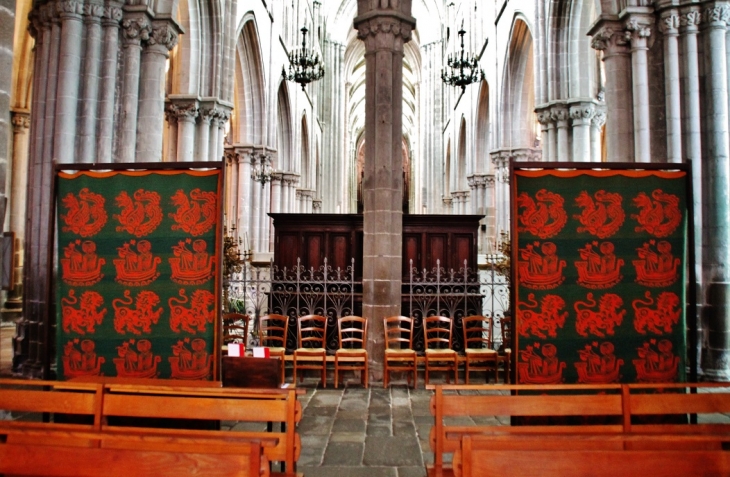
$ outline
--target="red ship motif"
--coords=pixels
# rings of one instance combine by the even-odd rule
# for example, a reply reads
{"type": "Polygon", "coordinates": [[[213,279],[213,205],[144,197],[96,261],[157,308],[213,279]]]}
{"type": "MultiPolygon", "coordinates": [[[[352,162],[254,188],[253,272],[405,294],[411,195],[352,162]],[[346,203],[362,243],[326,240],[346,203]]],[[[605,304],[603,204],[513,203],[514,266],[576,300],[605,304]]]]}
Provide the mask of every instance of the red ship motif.
{"type": "Polygon", "coordinates": [[[658,343],[653,339],[648,342],[645,342],[642,347],[637,349],[639,359],[634,359],[633,363],[637,373],[637,381],[642,382],[659,383],[676,381],[678,376],[678,369],[680,358],[673,353],[673,346],[672,342],[666,339],[662,339],[658,343]]]}
{"type": "Polygon", "coordinates": [[[61,297],[62,317],[62,325],[64,332],[68,333],[72,331],[80,334],[91,333],[95,333],[95,326],[102,324],[103,318],[107,311],[106,309],[98,310],[104,305],[104,299],[98,292],[89,290],[82,293],[80,299],[76,297],[74,290],[69,290],[68,297],[61,297]]]}
{"type": "Polygon", "coordinates": [[[190,300],[187,296],[185,289],[180,289],[179,292],[181,299],[171,297],[168,302],[170,307],[170,326],[172,331],[177,332],[183,331],[194,334],[198,331],[205,332],[207,323],[213,323],[215,319],[215,298],[213,294],[206,290],[199,289],[194,291],[190,300]]]}
{"type": "Polygon", "coordinates": [[[132,239],[129,243],[125,242],[123,246],[117,248],[119,259],[114,259],[113,261],[116,271],[115,281],[125,286],[145,286],[151,283],[158,278],[160,274],[157,270],[157,266],[162,262],[161,258],[153,255],[151,251],[152,245],[148,240],[141,240],[138,242],[132,239]],[[136,251],[131,248],[136,245],[136,251]]]}
{"type": "Polygon", "coordinates": [[[565,225],[567,221],[567,214],[564,208],[564,199],[558,194],[550,192],[545,189],[541,189],[535,193],[535,200],[524,191],[518,196],[516,201],[519,209],[524,209],[519,215],[519,221],[522,226],[518,226],[518,232],[528,232],[542,239],[550,238],[558,234],[565,225]]]}
{"type": "Polygon", "coordinates": [[[62,358],[64,376],[67,378],[73,378],[83,376],[97,376],[101,374],[101,366],[105,361],[105,357],[98,357],[95,351],[95,342],[86,338],[80,342],[80,350],[77,346],[80,340],[77,338],[67,342],[64,346],[64,352],[62,358]]]}
{"type": "Polygon", "coordinates": [[[565,302],[562,297],[555,295],[547,295],[542,298],[540,305],[540,312],[537,311],[538,304],[535,299],[534,294],[530,293],[526,302],[518,302],[517,307],[517,317],[519,325],[519,334],[525,337],[536,336],[543,339],[547,338],[547,336],[556,337],[558,328],[563,328],[568,312],[559,313],[565,306],[565,302]]]}
{"type": "Polygon", "coordinates": [[[180,241],[173,249],[174,258],[168,258],[171,268],[171,279],[176,283],[184,285],[200,285],[206,282],[213,277],[214,267],[214,256],[212,256],[206,251],[207,247],[205,240],[197,239],[192,242],[192,251],[187,248],[191,241],[189,238],[184,241],[180,241]]]}
{"type": "Polygon", "coordinates": [[[115,199],[117,204],[122,210],[120,214],[114,214],[113,218],[117,219],[121,225],[116,227],[117,232],[125,231],[137,237],[142,237],[149,234],[154,231],[164,218],[160,204],[160,195],[156,192],[139,189],[133,193],[133,198],[129,196],[126,191],[122,191],[115,199]]]}
{"type": "Polygon", "coordinates": [[[112,300],[112,305],[115,313],[114,322],[114,327],[117,333],[123,334],[127,331],[139,336],[142,332],[151,333],[151,324],[157,324],[162,313],[163,308],[153,309],[159,304],[160,300],[159,296],[153,292],[148,290],[144,290],[139,292],[133,301],[130,290],[125,290],[123,299],[116,299],[112,300]]]}
{"type": "Polygon", "coordinates": [[[621,297],[612,293],[607,293],[602,296],[597,304],[593,297],[593,293],[588,293],[586,297],[586,301],[575,301],[574,308],[576,312],[576,330],[579,335],[587,337],[589,333],[598,337],[605,337],[605,335],[614,335],[614,330],[616,326],[620,326],[626,313],[626,310],[619,310],[624,303],[621,297]]]}
{"type": "Polygon", "coordinates": [[[544,242],[541,246],[539,242],[535,242],[519,250],[520,255],[523,260],[518,260],[518,278],[522,286],[533,289],[552,289],[557,287],[564,281],[563,270],[566,264],[566,260],[560,260],[556,253],[557,249],[556,245],[551,242],[544,242]]]}
{"type": "Polygon", "coordinates": [[[637,250],[640,260],[634,260],[633,264],[636,270],[636,282],[642,285],[650,287],[666,287],[673,284],[678,280],[679,276],[678,268],[682,261],[678,258],[675,258],[671,252],[671,243],[662,240],[657,243],[652,239],[637,250]]]}
{"type": "Polygon", "coordinates": [[[614,250],[614,245],[610,242],[602,242],[600,245],[595,241],[578,250],[582,260],[574,262],[578,273],[578,278],[577,283],[584,287],[594,289],[603,289],[612,287],[621,281],[623,277],[620,273],[621,268],[624,264],[624,259],[617,259],[614,250]],[[594,250],[595,246],[599,251],[594,250]]]}
{"type": "Polygon", "coordinates": [[[520,350],[520,358],[522,362],[517,363],[519,384],[557,384],[563,382],[563,372],[567,363],[558,360],[557,355],[557,349],[555,345],[551,343],[547,343],[542,346],[541,356],[535,351],[540,349],[540,343],[534,343],[534,345],[528,345],[525,350],[520,350]]]}
{"type": "Polygon", "coordinates": [[[117,346],[118,358],[113,358],[117,376],[123,377],[144,378],[156,378],[158,375],[157,367],[161,360],[161,356],[153,354],[151,341],[146,339],[141,339],[135,343],[135,339],[130,339],[129,341],[125,341],[121,346],[117,346]]]}
{"type": "Polygon", "coordinates": [[[107,213],[104,207],[105,203],[104,197],[99,194],[90,192],[88,188],[82,188],[79,192],[77,196],[72,193],[68,193],[61,201],[68,212],[59,216],[65,225],[61,228],[63,232],[72,232],[83,237],[93,236],[101,230],[106,223],[108,218],[107,213]]]}
{"type": "Polygon", "coordinates": [[[599,348],[597,341],[585,346],[583,350],[578,351],[581,361],[574,363],[579,377],[577,382],[587,384],[605,384],[619,382],[620,378],[620,369],[624,362],[622,359],[617,359],[614,353],[614,345],[610,342],[605,342],[601,343],[599,348]],[[600,355],[594,350],[597,346],[601,354],[600,355]]]}
{"type": "Polygon", "coordinates": [[[655,303],[650,291],[645,292],[646,302],[638,298],[631,303],[635,313],[634,327],[638,333],[645,334],[649,331],[656,334],[671,333],[673,325],[678,324],[681,310],[679,297],[674,292],[661,292],[658,297],[655,303]],[[655,308],[649,308],[656,304],[655,308]]]}
{"type": "Polygon", "coordinates": [[[171,198],[172,203],[177,207],[177,212],[168,214],[176,223],[172,226],[172,230],[181,230],[194,236],[198,236],[208,232],[216,222],[216,210],[217,198],[215,192],[206,192],[196,188],[191,191],[189,197],[182,190],[178,190],[171,198]]]}
{"type": "Polygon", "coordinates": [[[96,244],[90,240],[83,241],[75,240],[63,249],[64,258],[60,258],[61,268],[61,275],[63,282],[70,286],[90,286],[96,284],[103,278],[102,267],[106,262],[104,258],[99,258],[96,253],[96,244]],[[81,250],[76,249],[80,245],[81,250]]]}
{"type": "Polygon", "coordinates": [[[611,193],[604,190],[599,190],[591,197],[586,191],[582,191],[575,200],[576,204],[584,210],[581,213],[574,216],[582,225],[577,228],[577,232],[587,232],[602,239],[610,236],[616,233],[624,222],[625,218],[625,213],[622,207],[622,196],[617,193],[611,193]]]}
{"type": "Polygon", "coordinates": [[[651,194],[651,198],[643,192],[640,192],[637,197],[633,199],[634,205],[640,209],[639,214],[633,214],[630,216],[640,224],[635,229],[636,232],[640,232],[645,231],[651,235],[659,238],[668,236],[674,232],[681,222],[682,214],[679,208],[679,197],[672,194],[665,193],[660,189],[656,189],[651,194]]]}
{"type": "Polygon", "coordinates": [[[211,374],[213,358],[206,350],[206,344],[205,340],[199,338],[193,339],[191,343],[189,337],[183,340],[179,340],[177,344],[172,346],[173,356],[168,358],[171,366],[171,379],[200,380],[208,378],[211,374]],[[189,342],[190,348],[187,347],[189,342]]]}

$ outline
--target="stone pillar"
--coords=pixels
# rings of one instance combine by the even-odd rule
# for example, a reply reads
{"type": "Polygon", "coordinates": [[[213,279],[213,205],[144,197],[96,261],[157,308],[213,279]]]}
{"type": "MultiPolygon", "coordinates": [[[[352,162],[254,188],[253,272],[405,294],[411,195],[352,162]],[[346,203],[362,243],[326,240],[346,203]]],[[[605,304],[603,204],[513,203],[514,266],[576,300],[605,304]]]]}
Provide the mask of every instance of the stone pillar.
{"type": "Polygon", "coordinates": [[[14,246],[13,271],[12,279],[13,287],[8,296],[3,308],[3,318],[18,318],[22,309],[24,242],[26,226],[26,219],[25,208],[27,197],[27,191],[30,115],[28,111],[11,111],[11,121],[13,129],[12,148],[12,163],[9,200],[9,229],[15,235],[14,246]]]}
{"type": "Polygon", "coordinates": [[[702,367],[709,378],[724,381],[730,379],[730,218],[728,212],[730,201],[730,178],[728,168],[729,155],[728,120],[728,79],[726,42],[725,38],[730,17],[730,6],[724,2],[709,3],[704,13],[703,23],[706,37],[706,85],[707,97],[705,103],[707,107],[707,154],[703,159],[703,250],[703,257],[705,292],[704,320],[708,334],[708,341],[704,350],[702,367]]]}
{"type": "Polygon", "coordinates": [[[211,144],[214,150],[217,151],[217,127],[215,119],[216,110],[214,105],[210,103],[210,99],[206,98],[201,100],[200,104],[199,119],[196,135],[196,147],[195,160],[204,161],[210,161],[215,154],[210,153],[211,144]]]}
{"type": "Polygon", "coordinates": [[[595,111],[593,103],[587,102],[583,102],[570,105],[570,116],[572,120],[573,131],[572,154],[572,160],[575,162],[591,162],[591,121],[595,111]]]}
{"type": "Polygon", "coordinates": [[[617,20],[602,19],[595,23],[588,34],[593,36],[592,48],[602,51],[606,78],[605,93],[607,109],[606,131],[607,157],[607,162],[634,162],[634,153],[633,110],[631,93],[632,89],[631,66],[628,47],[628,41],[622,26],[617,20]]]}
{"type": "Polygon", "coordinates": [[[248,237],[249,249],[253,243],[251,219],[252,211],[252,202],[251,198],[253,187],[251,176],[251,148],[247,147],[239,147],[235,148],[238,173],[238,194],[237,198],[238,202],[234,209],[236,212],[235,220],[238,225],[239,233],[246,233],[248,237]]]}
{"type": "Polygon", "coordinates": [[[602,162],[602,129],[606,122],[606,113],[604,105],[600,107],[596,109],[595,113],[591,119],[591,135],[590,139],[591,143],[591,160],[594,162],[602,162]]]}
{"type": "Polygon", "coordinates": [[[105,6],[102,19],[103,33],[103,46],[101,54],[100,83],[98,111],[98,127],[96,152],[97,162],[108,163],[112,162],[113,153],[114,125],[115,90],[117,81],[118,69],[117,62],[120,22],[123,16],[121,7],[105,6]]]}
{"type": "Polygon", "coordinates": [[[54,117],[55,121],[54,147],[53,156],[54,161],[65,163],[75,162],[75,148],[79,83],[81,63],[81,51],[83,28],[82,14],[84,4],[73,1],[56,3],[60,9],[61,27],[61,36],[58,75],[58,84],[56,109],[54,117]]]}
{"type": "Polygon", "coordinates": [[[664,36],[664,59],[665,93],[666,116],[667,132],[666,136],[667,142],[667,162],[682,163],[682,138],[680,81],[679,62],[680,58],[678,37],[679,17],[676,10],[670,10],[662,13],[660,25],[664,36]]]}
{"type": "Polygon", "coordinates": [[[170,138],[171,141],[177,141],[176,149],[178,162],[190,162],[194,160],[195,135],[195,129],[196,119],[199,114],[199,109],[197,99],[186,96],[169,95],[167,108],[170,113],[174,115],[177,121],[177,138],[170,138]]]}
{"type": "Polygon", "coordinates": [[[73,162],[92,163],[96,162],[96,128],[99,88],[100,80],[99,75],[101,62],[102,32],[101,20],[104,10],[103,5],[84,4],[84,22],[86,42],[86,47],[84,53],[84,69],[81,81],[82,94],[80,104],[81,109],[79,121],[79,130],[78,134],[79,148],[77,156],[73,162]]]}
{"type": "MultiPolygon", "coordinates": [[[[633,112],[634,120],[634,154],[636,162],[651,162],[649,94],[648,47],[647,42],[650,35],[654,17],[650,14],[630,13],[629,18],[626,22],[626,30],[629,34],[631,46],[633,112]]],[[[642,11],[647,9],[641,7],[642,11]]]]}
{"type": "Polygon", "coordinates": [[[168,53],[177,43],[179,28],[173,20],[155,20],[152,24],[150,33],[144,44],[144,49],[141,56],[141,71],[136,139],[136,162],[161,162],[162,158],[164,99],[164,91],[163,87],[166,62],[168,57],[168,53]]]}
{"type": "Polygon", "coordinates": [[[282,190],[283,174],[279,172],[274,172],[271,176],[271,203],[270,208],[272,213],[278,213],[282,212],[282,190]]]}
{"type": "Polygon", "coordinates": [[[554,138],[551,137],[554,131],[552,127],[551,128],[552,122],[551,113],[549,107],[543,108],[536,108],[538,122],[540,123],[542,132],[543,142],[543,156],[545,161],[547,162],[551,161],[553,156],[550,154],[554,151],[550,151],[551,141],[555,145],[554,138]]]}
{"type": "Polygon", "coordinates": [[[221,102],[223,101],[218,101],[211,123],[211,130],[210,139],[211,143],[209,147],[210,155],[210,161],[218,161],[222,160],[224,152],[225,131],[225,127],[230,118],[232,109],[232,104],[221,102]]]}
{"type": "Polygon", "coordinates": [[[568,129],[569,111],[565,105],[560,104],[553,107],[551,111],[552,120],[557,123],[557,145],[555,153],[552,160],[559,161],[566,161],[570,160],[570,154],[568,138],[568,129]]]}
{"type": "MultiPolygon", "coordinates": [[[[140,61],[142,49],[142,41],[148,39],[151,27],[145,13],[127,14],[122,22],[123,44],[123,60],[121,106],[119,132],[119,152],[117,156],[119,162],[131,163],[135,161],[139,92],[140,61]]],[[[132,7],[126,6],[125,10],[132,7]]]]}
{"type": "Polygon", "coordinates": [[[402,200],[403,189],[401,144],[402,140],[402,75],[404,44],[410,40],[411,31],[415,28],[415,20],[411,15],[411,1],[384,0],[377,2],[358,0],[358,15],[354,20],[354,26],[365,45],[366,70],[365,163],[363,190],[364,211],[363,216],[364,247],[363,256],[363,315],[370,321],[368,350],[371,362],[371,376],[376,382],[382,379],[382,359],[384,350],[382,318],[401,314],[402,200]]]}

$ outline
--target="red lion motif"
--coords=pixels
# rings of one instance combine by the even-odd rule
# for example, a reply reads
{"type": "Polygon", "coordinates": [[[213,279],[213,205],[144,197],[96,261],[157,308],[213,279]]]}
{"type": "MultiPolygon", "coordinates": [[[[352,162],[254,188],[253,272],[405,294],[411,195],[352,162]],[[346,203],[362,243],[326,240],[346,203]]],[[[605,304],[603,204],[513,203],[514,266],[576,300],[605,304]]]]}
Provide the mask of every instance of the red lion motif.
{"type": "Polygon", "coordinates": [[[101,325],[103,318],[107,311],[105,308],[98,312],[98,309],[103,306],[104,300],[100,294],[94,291],[86,291],[81,295],[80,300],[76,297],[74,290],[69,290],[68,297],[61,298],[62,312],[62,324],[64,332],[68,333],[71,331],[81,334],[90,333],[95,333],[95,325],[101,325]],[[79,308],[74,308],[77,304],[79,308]]]}
{"type": "Polygon", "coordinates": [[[78,197],[72,193],[68,193],[62,200],[63,206],[68,210],[68,214],[60,214],[60,218],[66,225],[62,227],[62,231],[75,233],[83,237],[93,236],[101,230],[106,223],[108,218],[106,210],[104,209],[105,201],[104,197],[96,193],[90,192],[88,188],[83,188],[78,192],[78,197]]]}
{"type": "Polygon", "coordinates": [[[632,214],[631,218],[636,219],[639,224],[635,229],[636,232],[640,232],[645,231],[654,236],[659,237],[665,237],[673,233],[682,220],[682,214],[679,208],[679,198],[675,195],[665,193],[660,189],[656,189],[651,194],[651,198],[643,192],[640,192],[637,197],[633,199],[635,206],[642,210],[637,214],[632,214]]]}
{"type": "Polygon", "coordinates": [[[574,308],[576,312],[576,331],[582,336],[587,337],[589,332],[593,335],[604,338],[606,334],[610,335],[614,335],[614,327],[620,325],[626,313],[626,310],[618,310],[623,304],[622,298],[615,294],[611,293],[604,294],[599,301],[597,310],[593,310],[597,304],[593,297],[593,293],[588,293],[585,301],[575,301],[574,308]]]}
{"type": "Polygon", "coordinates": [[[553,337],[557,337],[557,328],[563,328],[568,312],[559,313],[565,306],[565,302],[563,298],[557,295],[547,295],[542,298],[540,305],[540,311],[536,312],[538,305],[534,295],[530,293],[527,298],[527,302],[520,302],[517,306],[517,315],[519,326],[519,334],[525,337],[536,336],[544,339],[548,336],[553,337]]]}
{"type": "Polygon", "coordinates": [[[550,192],[545,189],[541,189],[534,195],[537,202],[530,197],[527,193],[523,192],[517,197],[517,202],[518,208],[526,209],[519,214],[519,221],[523,226],[517,228],[519,232],[527,231],[540,238],[545,239],[556,235],[563,228],[567,221],[567,215],[563,207],[564,199],[558,194],[550,192]]]}
{"type": "Polygon", "coordinates": [[[606,238],[616,233],[624,222],[625,218],[625,213],[622,207],[622,196],[617,193],[611,193],[604,190],[599,190],[591,197],[586,191],[582,191],[575,200],[576,204],[583,209],[582,213],[574,215],[575,219],[579,220],[582,225],[577,228],[577,232],[587,232],[600,238],[606,238]]]}
{"type": "Polygon", "coordinates": [[[122,209],[121,214],[114,214],[113,218],[117,219],[121,225],[116,227],[117,232],[125,231],[137,237],[142,237],[154,231],[161,222],[163,217],[162,210],[160,204],[160,195],[156,192],[139,189],[133,193],[134,199],[128,195],[126,191],[122,191],[116,198],[117,205],[122,209]]]}
{"type": "Polygon", "coordinates": [[[646,301],[639,299],[632,301],[632,306],[635,312],[634,327],[638,333],[645,334],[649,331],[656,334],[671,333],[673,325],[675,325],[679,322],[680,312],[680,299],[675,293],[669,292],[664,292],[660,293],[656,301],[656,308],[652,309],[649,307],[655,304],[650,291],[645,292],[646,301]]]}
{"type": "Polygon", "coordinates": [[[189,197],[182,190],[178,190],[171,198],[172,203],[177,207],[177,212],[168,214],[176,223],[172,226],[172,230],[182,230],[194,236],[198,236],[207,232],[216,223],[216,206],[217,200],[215,192],[206,192],[196,188],[190,192],[189,197]]]}
{"type": "Polygon", "coordinates": [[[148,290],[139,291],[134,301],[131,297],[131,292],[127,289],[124,293],[124,299],[115,299],[111,301],[115,312],[114,323],[115,330],[121,334],[125,334],[125,329],[130,332],[136,335],[140,335],[142,331],[150,334],[152,323],[157,324],[162,313],[163,309],[161,308],[154,310],[154,307],[159,304],[160,300],[159,296],[153,292],[148,290]]]}
{"type": "Polygon", "coordinates": [[[173,332],[179,332],[181,327],[183,331],[194,334],[198,331],[205,332],[207,323],[213,323],[215,319],[214,308],[215,299],[213,294],[206,290],[199,289],[194,291],[191,300],[189,300],[184,289],[180,289],[179,294],[182,299],[172,298],[169,299],[170,313],[170,326],[173,332]],[[189,303],[189,307],[182,306],[189,303]]]}

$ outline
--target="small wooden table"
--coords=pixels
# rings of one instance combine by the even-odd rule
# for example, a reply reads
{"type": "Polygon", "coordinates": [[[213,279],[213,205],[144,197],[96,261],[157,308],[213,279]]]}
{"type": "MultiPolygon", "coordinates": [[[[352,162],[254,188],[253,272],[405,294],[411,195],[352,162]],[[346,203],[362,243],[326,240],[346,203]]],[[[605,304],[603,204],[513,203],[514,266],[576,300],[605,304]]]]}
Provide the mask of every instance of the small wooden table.
{"type": "Polygon", "coordinates": [[[234,387],[277,388],[283,384],[280,380],[280,361],[278,357],[264,358],[242,357],[234,357],[226,356],[222,358],[222,381],[224,387],[234,387]]]}

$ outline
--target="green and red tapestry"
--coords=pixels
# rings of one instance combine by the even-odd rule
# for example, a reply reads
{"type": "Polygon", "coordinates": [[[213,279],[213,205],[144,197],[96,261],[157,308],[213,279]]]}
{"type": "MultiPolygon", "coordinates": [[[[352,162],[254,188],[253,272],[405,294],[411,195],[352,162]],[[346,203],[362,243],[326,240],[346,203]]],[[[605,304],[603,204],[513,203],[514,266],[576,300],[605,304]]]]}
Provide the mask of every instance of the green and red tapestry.
{"type": "Polygon", "coordinates": [[[216,336],[219,302],[218,283],[222,170],[218,168],[209,170],[169,169],[164,170],[57,173],[57,272],[56,276],[57,364],[59,379],[98,375],[141,378],[212,379],[217,368],[216,336]]]}
{"type": "Polygon", "coordinates": [[[569,169],[570,163],[561,168],[513,168],[513,284],[515,320],[517,383],[524,384],[651,382],[685,381],[686,354],[685,283],[687,236],[687,170],[569,169]]]}

